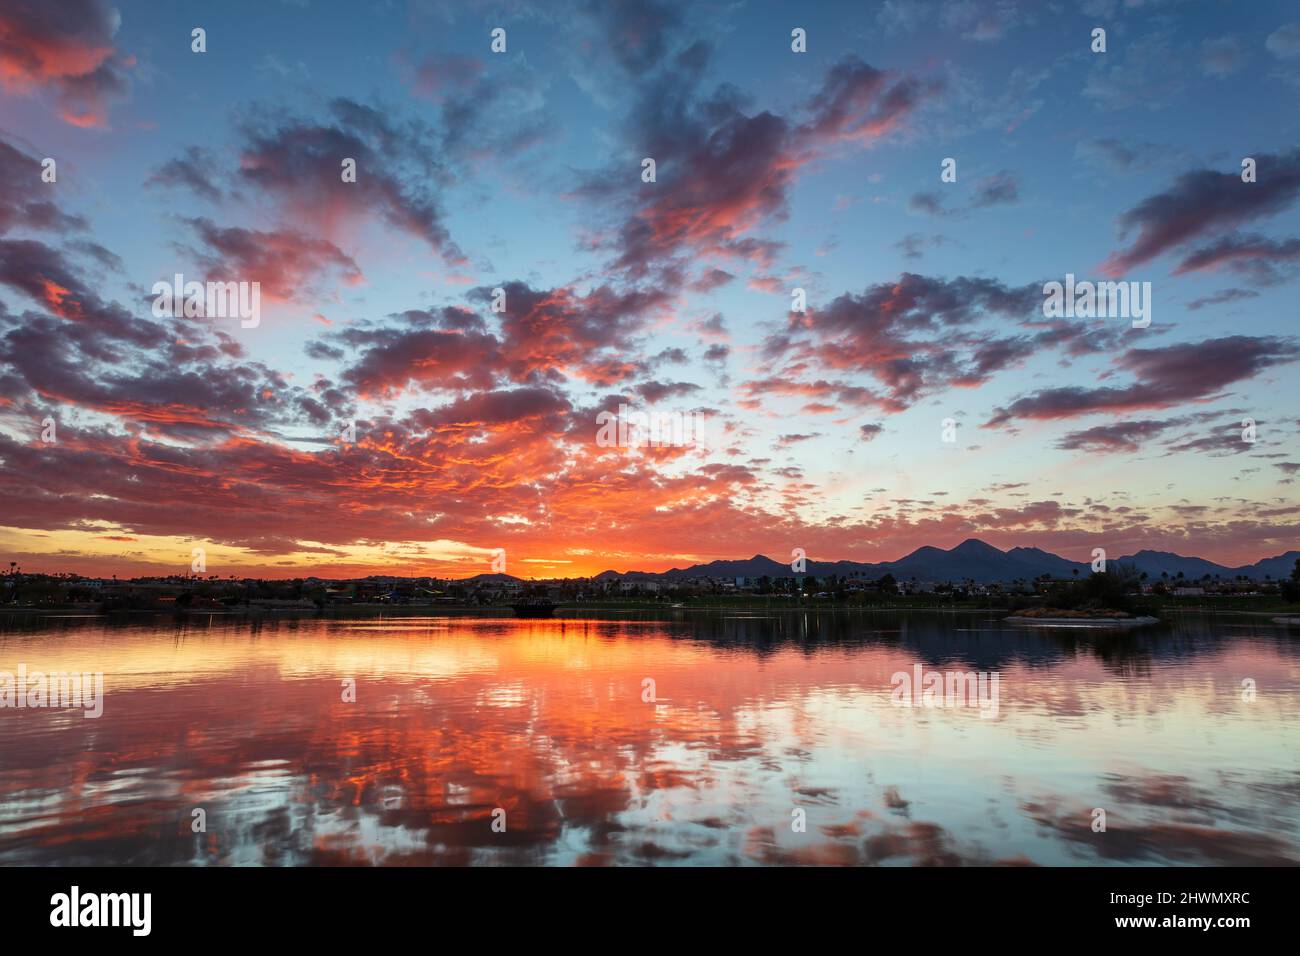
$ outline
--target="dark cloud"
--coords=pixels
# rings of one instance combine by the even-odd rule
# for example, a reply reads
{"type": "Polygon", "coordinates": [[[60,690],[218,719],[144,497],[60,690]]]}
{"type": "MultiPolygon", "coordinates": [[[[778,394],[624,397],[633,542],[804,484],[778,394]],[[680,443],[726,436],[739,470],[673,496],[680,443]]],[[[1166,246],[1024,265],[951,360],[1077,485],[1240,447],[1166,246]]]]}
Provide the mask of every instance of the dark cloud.
{"type": "Polygon", "coordinates": [[[157,186],[173,186],[188,189],[201,198],[216,202],[222,198],[223,192],[216,184],[219,174],[216,159],[209,151],[197,146],[188,146],[183,155],[166,161],[155,170],[146,181],[146,185],[157,186]]]}
{"type": "Polygon", "coordinates": [[[1195,250],[1185,257],[1174,271],[1175,275],[1225,268],[1248,278],[1260,285],[1275,285],[1290,277],[1300,263],[1300,239],[1272,240],[1262,236],[1234,234],[1223,238],[1208,246],[1195,250]]]}
{"type": "MultiPolygon", "coordinates": [[[[1255,451],[1259,446],[1259,441],[1249,442],[1244,440],[1242,422],[1238,420],[1220,426],[1210,434],[1193,437],[1186,437],[1170,442],[1167,447],[1170,454],[1189,451],[1206,453],[1213,457],[1221,457],[1255,451]]],[[[1266,423],[1262,420],[1254,422],[1258,427],[1266,423]]]]}
{"type": "Polygon", "coordinates": [[[1234,302],[1243,301],[1259,297],[1260,293],[1256,291],[1237,288],[1229,288],[1205,297],[1199,298],[1188,303],[1187,308],[1194,311],[1212,305],[1226,304],[1234,302]]]}
{"type": "Polygon", "coordinates": [[[942,246],[948,240],[944,235],[936,234],[927,237],[920,233],[909,233],[894,243],[894,247],[899,249],[903,254],[905,258],[912,259],[922,258],[925,246],[936,247],[942,246]]]}
{"type": "Polygon", "coordinates": [[[416,121],[400,122],[379,109],[339,97],[329,104],[330,119],[318,121],[250,115],[242,123],[243,137],[237,181],[279,206],[286,220],[333,240],[373,218],[421,239],[450,262],[462,262],[464,257],[450,238],[434,188],[446,175],[438,160],[438,136],[425,125],[416,121]],[[357,170],[356,182],[342,182],[342,161],[355,159],[357,170]]]}
{"type": "MultiPolygon", "coordinates": [[[[0,377],[0,389],[11,408],[38,409],[52,405],[90,409],[181,440],[197,440],[316,418],[328,403],[338,403],[325,390],[315,391],[292,386],[283,376],[258,363],[244,362],[242,348],[226,334],[200,325],[182,327],[177,320],[155,321],[135,317],[116,303],[104,300],[91,290],[74,262],[36,241],[0,241],[0,282],[29,296],[36,309],[15,316],[0,307],[0,353],[5,355],[8,374],[0,377]]],[[[104,248],[95,259],[117,258],[104,248]]]]}
{"type": "Polygon", "coordinates": [[[1034,343],[1030,338],[992,337],[965,331],[976,322],[991,315],[1025,321],[1041,311],[1042,289],[1033,285],[1013,289],[994,280],[962,277],[947,281],[904,272],[897,281],[872,285],[860,295],[843,294],[822,308],[791,316],[787,330],[769,336],[764,343],[764,356],[800,367],[868,374],[884,386],[885,394],[878,397],[864,389],[852,394],[863,401],[877,401],[889,411],[903,410],[925,395],[951,385],[975,385],[1033,353],[1034,343]]]}
{"type": "Polygon", "coordinates": [[[1240,170],[1225,172],[1204,169],[1185,173],[1166,191],[1149,197],[1120,216],[1119,223],[1125,234],[1137,229],[1137,237],[1127,250],[1112,253],[1102,268],[1107,275],[1118,276],[1168,251],[1212,232],[1221,231],[1287,210],[1300,194],[1300,149],[1286,154],[1256,156],[1258,180],[1253,183],[1242,183],[1240,170]]]}
{"type": "Polygon", "coordinates": [[[81,324],[98,336],[148,345],[156,334],[151,323],[136,319],[118,305],[104,301],[88,285],[74,267],[56,250],[37,240],[0,240],[0,283],[22,293],[43,309],[73,323],[81,324]]]}
{"type": "Polygon", "coordinates": [[[56,184],[43,183],[41,162],[0,137],[0,234],[15,228],[24,228],[61,233],[85,229],[87,224],[81,217],[69,215],[61,211],[51,198],[55,194],[56,184]]]}
{"type": "Polygon", "coordinates": [[[908,202],[909,211],[927,215],[937,216],[945,214],[944,202],[945,198],[942,192],[936,190],[927,192],[917,193],[911,196],[908,202]]]}
{"type": "Polygon", "coordinates": [[[1016,203],[1019,198],[1019,181],[1015,175],[1006,171],[982,178],[975,183],[975,195],[971,202],[972,208],[981,208],[996,205],[1016,203]]]}
{"type": "Polygon", "coordinates": [[[651,381],[636,385],[634,389],[639,396],[647,402],[652,404],[671,399],[686,396],[700,391],[701,387],[695,384],[686,382],[666,383],[651,381]]]}
{"type": "Polygon", "coordinates": [[[1172,422],[1156,420],[1139,420],[1114,423],[1071,432],[1062,437],[1056,444],[1058,449],[1097,452],[1113,452],[1117,451],[1136,452],[1145,444],[1157,438],[1172,426],[1172,422]]]}
{"type": "Polygon", "coordinates": [[[1066,419],[1097,412],[1122,412],[1170,407],[1213,397],[1229,385],[1252,378],[1266,369],[1295,361],[1300,355],[1300,350],[1293,341],[1274,337],[1234,336],[1151,349],[1131,349],[1116,361],[1117,367],[1132,374],[1137,381],[1127,386],[1090,388],[1079,386],[1048,388],[998,409],[983,427],[994,427],[1027,419],[1066,419]]]}
{"type": "Polygon", "coordinates": [[[363,325],[349,328],[329,338],[356,354],[342,374],[342,380],[363,397],[388,397],[413,387],[436,390],[491,389],[495,383],[502,357],[499,340],[488,332],[457,329],[432,314],[413,312],[402,315],[395,325],[363,325]]]}
{"type": "Polygon", "coordinates": [[[914,77],[901,77],[875,68],[851,54],[840,59],[827,73],[819,90],[808,104],[813,117],[799,129],[801,133],[822,140],[851,140],[867,144],[892,131],[928,97],[940,91],[942,87],[937,81],[926,82],[914,77]]]}
{"type": "Polygon", "coordinates": [[[526,387],[510,390],[496,390],[477,393],[460,399],[436,409],[420,409],[413,415],[412,422],[419,426],[436,430],[481,428],[485,426],[496,426],[533,419],[546,419],[548,429],[559,430],[561,418],[573,408],[565,397],[549,389],[526,387]]]}

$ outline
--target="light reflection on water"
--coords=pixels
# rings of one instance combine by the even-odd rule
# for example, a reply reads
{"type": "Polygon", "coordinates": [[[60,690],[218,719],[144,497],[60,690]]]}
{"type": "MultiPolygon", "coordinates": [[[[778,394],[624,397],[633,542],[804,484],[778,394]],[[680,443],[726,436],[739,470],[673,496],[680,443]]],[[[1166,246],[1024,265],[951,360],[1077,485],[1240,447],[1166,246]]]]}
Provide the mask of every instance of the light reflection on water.
{"type": "Polygon", "coordinates": [[[1300,703],[1300,635],[1259,618],[1180,615],[1166,626],[1129,635],[1008,627],[991,614],[891,613],[691,613],[653,618],[522,620],[456,616],[250,622],[220,618],[110,625],[99,619],[0,623],[0,670],[105,672],[104,716],[85,720],[77,710],[0,710],[0,862],[7,864],[958,864],[1274,864],[1300,861],[1300,775],[1294,726],[1300,703]],[[978,710],[893,707],[890,677],[919,663],[930,669],[997,671],[1001,688],[999,715],[983,720],[978,710]],[[194,808],[206,811],[207,833],[190,831],[194,808]],[[1092,832],[1092,810],[1106,810],[1107,831],[1092,832]],[[1242,701],[1242,679],[1255,679],[1259,697],[1242,701]],[[491,830],[495,808],[506,810],[506,833],[491,830]],[[791,830],[794,809],[806,812],[806,833],[791,830]],[[642,702],[643,679],[654,679],[657,700],[642,702]],[[356,680],[356,702],[341,700],[347,678],[356,680]]]}

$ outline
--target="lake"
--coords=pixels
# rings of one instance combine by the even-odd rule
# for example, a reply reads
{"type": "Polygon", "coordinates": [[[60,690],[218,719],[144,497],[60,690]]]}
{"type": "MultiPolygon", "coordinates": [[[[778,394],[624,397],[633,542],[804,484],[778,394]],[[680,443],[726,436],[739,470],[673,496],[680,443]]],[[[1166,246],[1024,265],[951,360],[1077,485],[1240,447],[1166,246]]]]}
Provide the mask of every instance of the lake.
{"type": "Polygon", "coordinates": [[[1300,706],[1300,632],[1258,616],[1185,613],[1133,634],[1010,625],[996,612],[591,612],[543,621],[454,615],[250,620],[223,616],[110,621],[101,617],[0,617],[0,672],[103,674],[102,715],[82,706],[0,707],[0,864],[301,865],[305,864],[494,865],[964,865],[1294,864],[1300,860],[1300,774],[1296,729],[1300,706]]]}

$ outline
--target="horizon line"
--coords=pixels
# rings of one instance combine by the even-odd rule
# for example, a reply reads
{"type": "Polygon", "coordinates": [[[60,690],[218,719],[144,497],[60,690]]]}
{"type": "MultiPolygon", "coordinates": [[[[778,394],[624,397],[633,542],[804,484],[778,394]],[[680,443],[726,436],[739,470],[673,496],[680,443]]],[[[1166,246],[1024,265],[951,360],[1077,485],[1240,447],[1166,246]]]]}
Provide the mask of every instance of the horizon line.
{"type": "MultiPolygon", "coordinates": [[[[120,579],[125,581],[154,577],[192,577],[199,580],[249,580],[280,581],[311,578],[323,580],[357,580],[370,577],[423,578],[451,581],[466,581],[497,573],[521,581],[592,580],[604,574],[657,576],[723,562],[732,563],[765,560],[788,567],[789,563],[760,552],[749,557],[713,558],[657,571],[636,569],[620,570],[611,567],[586,575],[523,576],[518,574],[486,570],[465,574],[463,569],[457,569],[458,577],[442,572],[415,573],[377,570],[341,577],[326,577],[314,570],[306,573],[289,573],[273,576],[242,573],[211,575],[184,570],[144,572],[120,579]]],[[[805,554],[806,562],[820,564],[849,564],[872,566],[896,564],[928,548],[944,554],[951,554],[966,544],[977,543],[1005,555],[1018,550],[1034,551],[1077,565],[1088,566],[1092,561],[1069,558],[1041,547],[1018,545],[1008,548],[1000,548],[976,537],[970,537],[949,548],[932,545],[920,545],[897,558],[873,561],[850,558],[818,558],[805,554]]],[[[1144,548],[1129,554],[1107,559],[1110,564],[1133,559],[1144,552],[1203,562],[1228,570],[1254,567],[1262,562],[1300,553],[1300,547],[1262,556],[1246,564],[1228,565],[1199,555],[1144,548]]],[[[66,575],[95,580],[116,579],[116,575],[72,571],[28,570],[16,568],[17,573],[56,576],[66,575]]],[[[0,568],[0,577],[9,574],[11,569],[0,568]]],[[[791,575],[811,575],[791,569],[791,575]]]]}

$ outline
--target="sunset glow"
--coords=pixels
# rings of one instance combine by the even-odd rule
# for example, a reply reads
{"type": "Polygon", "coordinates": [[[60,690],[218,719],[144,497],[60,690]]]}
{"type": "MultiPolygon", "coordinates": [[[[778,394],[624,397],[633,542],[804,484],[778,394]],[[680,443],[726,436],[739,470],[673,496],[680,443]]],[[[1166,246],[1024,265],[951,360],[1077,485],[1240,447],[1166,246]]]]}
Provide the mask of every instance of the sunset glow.
{"type": "Polygon", "coordinates": [[[1104,58],[1088,54],[1089,16],[1006,3],[981,19],[948,4],[937,40],[923,16],[891,2],[869,17],[847,4],[803,12],[809,52],[793,53],[775,6],[759,3],[739,22],[709,5],[594,5],[517,11],[506,53],[491,53],[484,18],[435,3],[399,4],[344,31],[315,30],[293,4],[223,5],[210,11],[209,35],[278,38],[194,53],[183,12],[81,0],[75,31],[14,7],[0,14],[4,114],[0,147],[0,547],[25,570],[125,576],[185,572],[197,547],[216,576],[475,575],[503,548],[512,574],[536,578],[667,568],[802,548],[815,560],[884,561],[976,537],[1000,547],[1039,547],[1075,560],[1157,548],[1239,566],[1286,551],[1300,541],[1296,391],[1297,63],[1274,3],[1229,11],[1207,3],[1174,20],[1136,4],[1116,7],[1114,27],[1132,36],[1104,58]],[[1043,284],[1069,276],[1151,283],[1149,327],[1113,317],[1045,318],[1043,284]],[[149,288],[172,279],[259,284],[261,320],[151,313],[149,288]],[[609,448],[597,442],[599,414],[620,407],[702,417],[706,439],[675,445],[609,448]]]}

